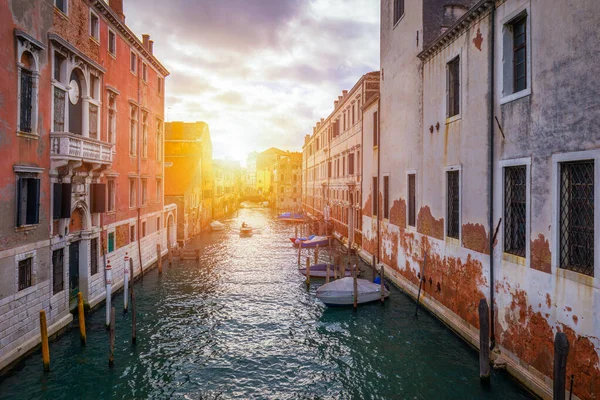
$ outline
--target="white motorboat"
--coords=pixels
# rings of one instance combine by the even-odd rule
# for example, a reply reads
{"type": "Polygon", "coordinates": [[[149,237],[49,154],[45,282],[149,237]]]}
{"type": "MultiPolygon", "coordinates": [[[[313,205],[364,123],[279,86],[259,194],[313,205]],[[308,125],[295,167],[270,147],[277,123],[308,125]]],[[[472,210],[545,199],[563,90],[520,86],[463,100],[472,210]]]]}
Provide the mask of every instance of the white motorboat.
{"type": "MultiPolygon", "coordinates": [[[[318,288],[315,296],[327,306],[345,306],[354,304],[354,283],[352,277],[347,277],[333,281],[318,288]]],[[[379,300],[381,296],[381,286],[368,280],[362,279],[357,279],[357,288],[358,294],[357,303],[361,304],[379,300]]],[[[384,287],[384,297],[389,297],[389,290],[384,287]]]]}
{"type": "Polygon", "coordinates": [[[226,226],[224,224],[220,222],[215,220],[210,223],[211,230],[214,231],[220,231],[224,230],[226,226]]]}

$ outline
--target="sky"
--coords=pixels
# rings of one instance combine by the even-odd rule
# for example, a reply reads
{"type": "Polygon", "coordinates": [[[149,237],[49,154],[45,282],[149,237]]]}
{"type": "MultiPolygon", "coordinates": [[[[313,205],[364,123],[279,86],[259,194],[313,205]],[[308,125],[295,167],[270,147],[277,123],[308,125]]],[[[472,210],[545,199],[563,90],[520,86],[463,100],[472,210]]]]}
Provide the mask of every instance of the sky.
{"type": "Polygon", "coordinates": [[[306,134],[310,134],[315,123],[333,110],[333,102],[343,89],[350,89],[363,74],[379,69],[379,0],[124,0],[126,23],[139,37],[147,32],[154,41],[154,54],[171,73],[166,82],[166,121],[204,121],[209,124],[213,147],[213,157],[240,160],[244,164],[248,153],[273,147],[300,152],[306,134]]]}

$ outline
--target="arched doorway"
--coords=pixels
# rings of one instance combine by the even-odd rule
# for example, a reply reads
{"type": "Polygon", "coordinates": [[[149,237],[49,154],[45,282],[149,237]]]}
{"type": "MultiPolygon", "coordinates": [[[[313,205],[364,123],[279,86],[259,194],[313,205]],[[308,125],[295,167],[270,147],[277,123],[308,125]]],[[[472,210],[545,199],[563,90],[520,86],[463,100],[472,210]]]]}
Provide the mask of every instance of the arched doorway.
{"type": "Polygon", "coordinates": [[[69,80],[69,86],[70,88],[68,93],[69,103],[68,102],[69,110],[69,132],[75,134],[82,135],[83,129],[82,130],[83,120],[83,102],[81,98],[84,94],[86,89],[85,83],[85,79],[80,69],[74,69],[71,73],[69,80]]]}

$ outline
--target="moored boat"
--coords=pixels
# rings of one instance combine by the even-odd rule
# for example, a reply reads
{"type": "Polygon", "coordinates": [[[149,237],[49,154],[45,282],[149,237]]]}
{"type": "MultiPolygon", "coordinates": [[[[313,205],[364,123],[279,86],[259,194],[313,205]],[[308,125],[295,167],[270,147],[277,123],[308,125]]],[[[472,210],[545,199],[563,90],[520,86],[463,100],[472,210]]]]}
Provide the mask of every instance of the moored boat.
{"type": "MultiPolygon", "coordinates": [[[[316,264],[310,266],[310,277],[317,278],[323,278],[327,277],[327,264],[316,264]]],[[[329,264],[329,277],[332,278],[334,277],[334,265],[329,264]]],[[[302,275],[306,276],[306,268],[305,267],[297,269],[302,275]]],[[[346,269],[345,274],[346,277],[352,276],[352,271],[346,269]]],[[[338,273],[342,273],[341,272],[338,265],[338,273]]]]}
{"type": "MultiPolygon", "coordinates": [[[[352,277],[346,277],[323,285],[316,290],[316,297],[327,306],[345,306],[354,304],[354,283],[352,277]]],[[[357,303],[361,304],[379,300],[381,296],[381,286],[364,279],[357,279],[357,303]]],[[[389,290],[384,287],[384,297],[389,297],[389,290]]]]}
{"type": "Polygon", "coordinates": [[[294,247],[300,246],[303,248],[310,248],[315,247],[319,244],[319,247],[324,247],[329,245],[329,238],[326,236],[317,236],[313,235],[306,238],[289,238],[292,242],[294,247]]]}
{"type": "Polygon", "coordinates": [[[297,213],[285,212],[287,213],[283,213],[278,216],[278,220],[282,221],[293,222],[302,222],[304,219],[304,215],[301,213],[297,213]]]}
{"type": "Polygon", "coordinates": [[[224,230],[226,226],[224,224],[220,222],[215,220],[210,223],[211,230],[214,231],[220,231],[224,230]]]}

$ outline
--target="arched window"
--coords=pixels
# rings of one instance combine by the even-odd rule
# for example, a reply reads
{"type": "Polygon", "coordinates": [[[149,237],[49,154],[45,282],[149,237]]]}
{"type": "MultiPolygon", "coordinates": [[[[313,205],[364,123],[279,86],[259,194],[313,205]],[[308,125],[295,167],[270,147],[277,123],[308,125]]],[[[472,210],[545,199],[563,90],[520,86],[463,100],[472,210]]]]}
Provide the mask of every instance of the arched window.
{"type": "Polygon", "coordinates": [[[45,50],[45,46],[34,38],[19,30],[15,30],[15,34],[17,41],[17,51],[16,55],[17,73],[17,102],[18,106],[17,111],[17,135],[28,137],[38,137],[38,132],[37,127],[38,111],[39,59],[40,51],[45,50]]]}

